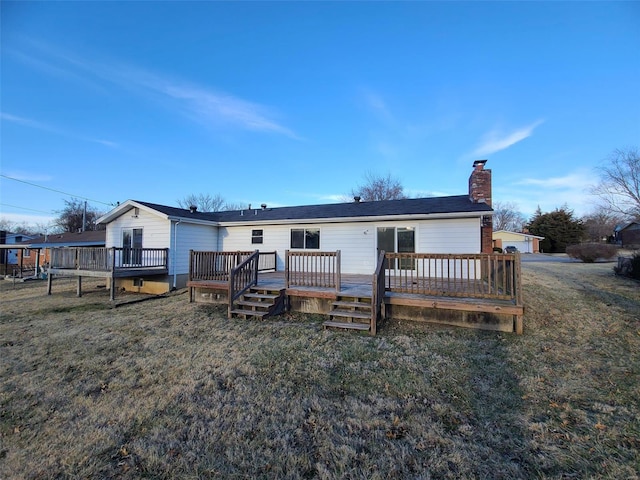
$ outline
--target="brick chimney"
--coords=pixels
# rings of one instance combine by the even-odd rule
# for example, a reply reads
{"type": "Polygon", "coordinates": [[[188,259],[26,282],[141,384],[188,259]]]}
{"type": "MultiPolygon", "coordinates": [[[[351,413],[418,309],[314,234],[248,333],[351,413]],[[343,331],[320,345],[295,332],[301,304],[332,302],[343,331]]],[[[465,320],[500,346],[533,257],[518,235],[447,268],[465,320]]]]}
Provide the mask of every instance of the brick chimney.
{"type": "Polygon", "coordinates": [[[473,164],[474,169],[469,179],[469,199],[474,203],[485,203],[491,206],[492,202],[491,195],[492,197],[491,173],[490,169],[485,170],[484,167],[487,161],[488,160],[476,160],[473,164]]]}
{"type": "MultiPolygon", "coordinates": [[[[487,160],[476,160],[473,164],[474,169],[469,178],[469,198],[472,203],[486,203],[490,208],[492,205],[492,196],[491,173],[491,169],[484,169],[487,160]]],[[[492,228],[492,218],[490,215],[482,216],[481,225],[481,253],[493,253],[492,228]]]]}

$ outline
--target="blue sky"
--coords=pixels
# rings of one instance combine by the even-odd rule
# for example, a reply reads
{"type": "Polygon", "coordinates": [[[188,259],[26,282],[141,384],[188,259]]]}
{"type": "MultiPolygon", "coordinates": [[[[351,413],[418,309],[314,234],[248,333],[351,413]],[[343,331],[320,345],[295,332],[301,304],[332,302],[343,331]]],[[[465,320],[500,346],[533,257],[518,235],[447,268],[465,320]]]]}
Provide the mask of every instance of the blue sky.
{"type": "Polygon", "coordinates": [[[43,224],[65,205],[63,192],[92,200],[91,205],[106,212],[114,202],[134,199],[170,205],[191,193],[219,194],[232,203],[278,206],[334,202],[362,182],[365,172],[397,176],[410,196],[464,195],[473,160],[486,158],[493,173],[493,201],[515,202],[527,217],[539,206],[546,212],[567,203],[579,216],[594,209],[586,188],[596,180],[595,169],[613,149],[640,143],[640,2],[473,2],[331,3],[103,2],[1,2],[1,218],[43,224]]]}

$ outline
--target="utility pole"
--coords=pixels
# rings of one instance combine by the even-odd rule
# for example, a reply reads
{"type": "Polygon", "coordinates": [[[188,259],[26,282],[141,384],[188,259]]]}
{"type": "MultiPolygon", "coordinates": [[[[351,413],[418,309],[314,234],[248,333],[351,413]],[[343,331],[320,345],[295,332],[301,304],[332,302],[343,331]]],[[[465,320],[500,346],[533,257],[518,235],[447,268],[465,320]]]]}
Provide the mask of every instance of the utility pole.
{"type": "Polygon", "coordinates": [[[84,204],[83,214],[82,223],[82,232],[85,232],[86,226],[86,216],[87,206],[87,202],[85,199],[84,204]]]}

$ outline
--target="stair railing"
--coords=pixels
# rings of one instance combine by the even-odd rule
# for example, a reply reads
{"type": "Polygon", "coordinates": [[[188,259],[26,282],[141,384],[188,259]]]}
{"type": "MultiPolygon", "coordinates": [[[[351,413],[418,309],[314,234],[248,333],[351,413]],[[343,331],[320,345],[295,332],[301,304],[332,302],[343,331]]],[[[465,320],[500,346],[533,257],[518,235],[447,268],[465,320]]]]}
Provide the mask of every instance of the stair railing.
{"type": "Polygon", "coordinates": [[[377,325],[377,321],[381,311],[385,293],[385,271],[386,273],[385,264],[386,260],[385,251],[381,250],[379,253],[377,265],[372,281],[372,306],[371,311],[370,332],[371,336],[376,334],[377,325]]]}
{"type": "Polygon", "coordinates": [[[259,260],[259,251],[257,250],[230,271],[229,278],[229,290],[228,317],[231,319],[234,302],[248,290],[253,286],[257,284],[259,260]]]}

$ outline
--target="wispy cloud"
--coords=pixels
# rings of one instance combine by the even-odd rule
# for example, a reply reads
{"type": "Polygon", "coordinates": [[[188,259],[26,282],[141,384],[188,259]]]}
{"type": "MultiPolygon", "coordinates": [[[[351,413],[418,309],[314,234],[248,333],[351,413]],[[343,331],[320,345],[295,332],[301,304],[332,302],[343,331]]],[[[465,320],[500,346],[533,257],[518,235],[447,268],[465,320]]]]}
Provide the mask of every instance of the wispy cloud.
{"type": "Polygon", "coordinates": [[[382,96],[379,94],[370,90],[366,90],[363,95],[366,106],[377,116],[383,120],[390,122],[394,122],[394,117],[382,96]]]}
{"type": "Polygon", "coordinates": [[[531,136],[536,127],[543,123],[543,120],[539,120],[527,126],[508,133],[505,133],[499,130],[493,130],[485,135],[480,143],[472,153],[475,156],[486,156],[508,148],[513,145],[531,136]]]}
{"type": "Polygon", "coordinates": [[[10,114],[5,112],[0,112],[0,120],[10,122],[27,127],[36,129],[84,141],[96,143],[112,148],[116,148],[120,145],[114,142],[102,139],[88,137],[63,129],[35,120],[10,114]]]}
{"type": "Polygon", "coordinates": [[[275,115],[265,106],[236,97],[232,95],[190,85],[185,82],[178,82],[158,76],[153,76],[141,71],[130,71],[128,79],[147,89],[160,94],[176,102],[178,107],[189,116],[194,117],[207,125],[229,125],[248,130],[280,134],[299,140],[302,139],[290,129],[275,120],[275,115]]]}
{"type": "Polygon", "coordinates": [[[543,178],[525,178],[515,182],[516,185],[529,185],[548,190],[578,190],[585,191],[593,182],[593,176],[588,174],[586,171],[576,171],[563,176],[543,178]]]}
{"type": "MultiPolygon", "coordinates": [[[[299,140],[303,139],[276,119],[277,115],[269,107],[215,89],[192,85],[188,81],[170,78],[166,75],[153,73],[142,68],[115,62],[102,62],[94,60],[87,60],[78,55],[29,39],[26,43],[31,50],[28,54],[20,51],[11,51],[14,56],[28,65],[50,75],[75,81],[86,81],[87,85],[103,85],[112,84],[124,89],[133,89],[151,99],[177,111],[191,119],[208,126],[229,126],[246,130],[284,135],[299,140]]],[[[104,141],[106,145],[111,146],[109,142],[104,141]]]]}
{"type": "Polygon", "coordinates": [[[13,179],[21,181],[40,182],[48,182],[54,179],[52,176],[47,174],[42,174],[36,173],[32,171],[24,172],[26,171],[4,171],[3,174],[13,179]]]}
{"type": "Polygon", "coordinates": [[[502,201],[512,201],[518,204],[527,217],[532,215],[536,208],[540,207],[543,212],[548,212],[565,204],[570,206],[578,216],[583,215],[593,208],[593,197],[587,192],[593,181],[593,174],[585,169],[581,169],[557,176],[524,178],[496,186],[494,193],[494,199],[498,198],[502,201]]]}

